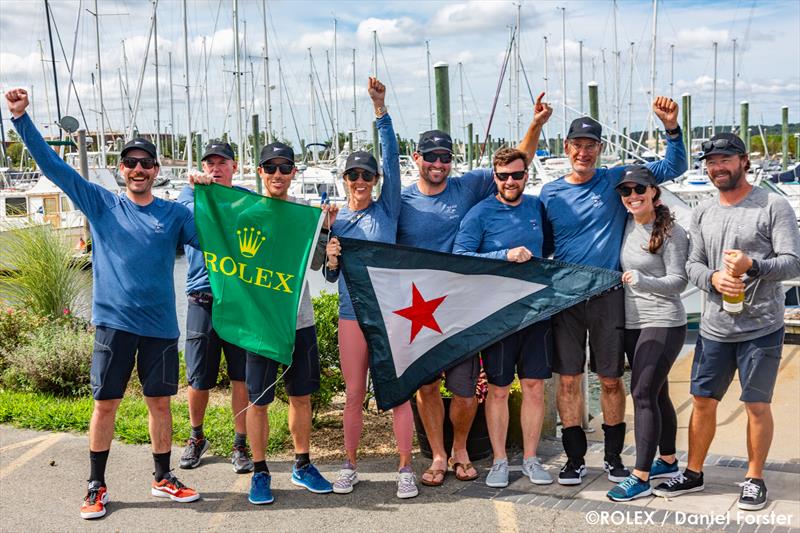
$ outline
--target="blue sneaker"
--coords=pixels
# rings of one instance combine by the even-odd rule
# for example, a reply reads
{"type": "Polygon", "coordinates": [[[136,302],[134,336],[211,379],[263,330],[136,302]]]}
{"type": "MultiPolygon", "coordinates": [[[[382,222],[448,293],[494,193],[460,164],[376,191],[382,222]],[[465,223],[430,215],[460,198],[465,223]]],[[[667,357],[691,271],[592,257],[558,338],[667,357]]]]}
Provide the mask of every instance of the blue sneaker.
{"type": "Polygon", "coordinates": [[[299,469],[293,466],[291,480],[292,484],[305,488],[313,493],[322,494],[333,492],[333,486],[329,481],[325,479],[314,465],[310,463],[299,469]]]}
{"type": "Polygon", "coordinates": [[[269,504],[273,502],[274,498],[270,487],[271,483],[271,476],[265,472],[257,472],[252,476],[251,485],[248,498],[249,502],[256,505],[269,504]]]}
{"type": "Polygon", "coordinates": [[[618,502],[624,502],[651,495],[652,491],[649,482],[643,481],[634,475],[631,474],[608,492],[607,496],[610,500],[618,502]]]}
{"type": "Polygon", "coordinates": [[[658,457],[653,463],[650,470],[650,479],[661,478],[670,478],[674,477],[679,473],[678,462],[677,460],[671,464],[658,457]]]}

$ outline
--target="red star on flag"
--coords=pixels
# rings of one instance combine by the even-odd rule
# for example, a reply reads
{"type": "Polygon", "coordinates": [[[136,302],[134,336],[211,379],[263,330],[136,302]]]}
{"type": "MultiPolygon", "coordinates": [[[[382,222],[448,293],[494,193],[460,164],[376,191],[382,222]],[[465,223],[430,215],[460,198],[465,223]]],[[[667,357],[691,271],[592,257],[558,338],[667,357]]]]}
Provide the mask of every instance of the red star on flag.
{"type": "Polygon", "coordinates": [[[443,333],[433,315],[436,310],[445,299],[446,295],[441,297],[426,301],[421,294],[414,283],[412,282],[412,306],[392,312],[412,321],[410,343],[412,343],[417,335],[424,326],[439,333],[443,333]]]}

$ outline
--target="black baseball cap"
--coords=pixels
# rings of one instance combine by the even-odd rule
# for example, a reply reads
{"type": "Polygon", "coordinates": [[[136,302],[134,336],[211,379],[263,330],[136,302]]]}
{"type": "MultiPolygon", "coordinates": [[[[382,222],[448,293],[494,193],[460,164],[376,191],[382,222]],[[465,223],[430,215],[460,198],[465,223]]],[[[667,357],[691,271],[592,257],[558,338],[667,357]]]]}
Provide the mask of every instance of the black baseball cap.
{"type": "Polygon", "coordinates": [[[746,155],[747,151],[744,143],[739,136],[732,133],[720,133],[708,140],[703,142],[701,146],[703,153],[699,159],[703,160],[711,155],[723,154],[730,155],[746,155]]]}
{"type": "Polygon", "coordinates": [[[580,118],[573,120],[568,130],[567,139],[582,138],[588,138],[602,143],[602,126],[595,120],[589,117],[580,117],[580,118]]]}
{"type": "Polygon", "coordinates": [[[158,156],[156,146],[151,142],[143,138],[134,138],[126,143],[123,147],[120,153],[120,157],[125,157],[127,152],[136,149],[145,151],[155,159],[157,160],[158,156]]]}
{"type": "Polygon", "coordinates": [[[344,171],[345,173],[352,169],[362,169],[377,175],[377,162],[375,158],[371,153],[364,151],[357,151],[350,154],[347,158],[344,171]]]}
{"type": "Polygon", "coordinates": [[[655,177],[648,167],[641,165],[633,165],[627,167],[624,174],[620,178],[619,182],[617,183],[616,188],[619,188],[622,184],[630,182],[647,186],[657,186],[657,182],[655,177]]]}
{"type": "Polygon", "coordinates": [[[235,160],[234,152],[230,144],[222,141],[211,141],[206,147],[203,155],[200,161],[203,161],[210,156],[217,155],[230,160],[235,160]]]}
{"type": "Polygon", "coordinates": [[[449,134],[441,130],[432,130],[421,133],[417,150],[417,152],[423,154],[437,150],[445,150],[452,153],[452,139],[449,134]]]}
{"type": "Polygon", "coordinates": [[[294,150],[289,146],[280,142],[274,142],[262,148],[260,155],[260,159],[259,166],[273,159],[282,158],[294,163],[294,150]]]}

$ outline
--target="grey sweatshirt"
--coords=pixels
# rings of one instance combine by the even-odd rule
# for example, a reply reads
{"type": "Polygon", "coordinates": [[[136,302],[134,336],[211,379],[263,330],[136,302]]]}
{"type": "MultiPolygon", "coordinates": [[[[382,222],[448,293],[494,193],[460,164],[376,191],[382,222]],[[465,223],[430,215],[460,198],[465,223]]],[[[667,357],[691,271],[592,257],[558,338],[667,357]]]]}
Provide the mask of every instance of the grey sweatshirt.
{"type": "MultiPolygon", "coordinates": [[[[304,282],[303,291],[299,306],[296,325],[297,330],[303,329],[315,325],[313,307],[307,278],[304,282]]],[[[328,238],[327,234],[321,233],[315,247],[312,251],[310,261],[310,268],[316,271],[320,270],[326,257],[325,250],[328,238]]],[[[306,205],[310,205],[307,200],[289,196],[289,201],[306,205]]]]}
{"type": "Polygon", "coordinates": [[[738,205],[722,206],[716,197],[702,203],[694,210],[690,231],[691,249],[687,265],[689,280],[700,289],[708,293],[708,300],[701,319],[700,331],[703,337],[719,342],[738,342],[755,339],[779,330],[784,325],[784,290],[779,282],[800,276],[800,235],[795,214],[790,205],[784,198],[756,186],[738,205]],[[714,272],[723,269],[723,253],[724,249],[739,249],[758,262],[760,273],[755,279],[745,279],[745,305],[743,313],[734,315],[722,310],[722,296],[712,286],[711,277],[714,272]]]}
{"type": "Polygon", "coordinates": [[[621,266],[623,271],[632,271],[633,283],[625,285],[625,328],[630,329],[640,329],[650,327],[673,327],[687,324],[686,313],[680,297],[688,282],[685,268],[689,244],[685,230],[677,224],[673,226],[671,233],[656,253],[649,252],[649,243],[652,231],[652,224],[640,225],[629,215],[624,232],[621,253],[621,266]]]}

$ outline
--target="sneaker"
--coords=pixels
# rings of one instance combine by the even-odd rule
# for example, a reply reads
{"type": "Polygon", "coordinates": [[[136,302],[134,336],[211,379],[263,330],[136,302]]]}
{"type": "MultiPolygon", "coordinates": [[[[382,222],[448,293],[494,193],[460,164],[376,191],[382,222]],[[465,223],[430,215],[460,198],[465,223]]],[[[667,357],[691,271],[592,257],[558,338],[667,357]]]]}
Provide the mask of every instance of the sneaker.
{"type": "Polygon", "coordinates": [[[406,499],[416,497],[419,493],[416,476],[410,471],[398,471],[397,488],[397,497],[401,499],[406,499]]]}
{"type": "Polygon", "coordinates": [[[508,486],[508,480],[509,476],[508,463],[507,458],[499,461],[495,461],[490,469],[485,482],[487,486],[494,488],[503,488],[508,486]]]}
{"type": "Polygon", "coordinates": [[[99,518],[105,515],[106,511],[105,507],[109,500],[108,495],[107,488],[98,481],[91,481],[88,486],[88,492],[82,504],[80,512],[81,518],[86,519],[92,519],[99,518]]]}
{"type": "Polygon", "coordinates": [[[650,479],[665,478],[671,478],[679,473],[678,463],[677,458],[672,464],[668,463],[659,457],[652,464],[650,471],[650,479]]]}
{"type": "Polygon", "coordinates": [[[248,499],[249,502],[256,505],[269,504],[273,502],[274,498],[270,487],[271,483],[271,476],[265,472],[257,472],[252,476],[248,499]]]}
{"type": "Polygon", "coordinates": [[[742,488],[740,497],[737,504],[738,509],[754,511],[762,509],[766,506],[767,500],[767,489],[763,479],[752,478],[748,478],[738,485],[742,488]]]}
{"type": "Polygon", "coordinates": [[[558,479],[558,483],[562,485],[580,485],[583,477],[587,474],[586,466],[582,463],[579,464],[569,460],[562,468],[559,473],[558,479]]]}
{"type": "Polygon", "coordinates": [[[612,482],[619,483],[628,478],[631,474],[629,470],[625,468],[619,454],[611,457],[609,461],[604,461],[604,470],[607,474],[608,480],[612,482]]]}
{"type": "Polygon", "coordinates": [[[607,493],[607,496],[610,500],[618,502],[627,502],[639,498],[648,496],[652,494],[650,483],[642,480],[634,475],[630,475],[607,493]]]}
{"type": "Polygon", "coordinates": [[[339,494],[347,494],[353,491],[353,487],[359,482],[357,471],[353,468],[349,468],[350,464],[346,464],[339,472],[337,480],[333,483],[333,492],[339,494]]]}
{"type": "Polygon", "coordinates": [[[235,473],[240,474],[252,472],[254,468],[254,465],[246,446],[234,446],[232,450],[231,461],[235,473]]]}
{"type": "Polygon", "coordinates": [[[553,480],[551,476],[543,467],[538,457],[529,457],[531,458],[524,459],[522,465],[522,470],[523,474],[529,477],[531,483],[539,485],[547,485],[552,484],[553,480]]]}
{"type": "Polygon", "coordinates": [[[156,497],[169,498],[174,501],[183,503],[192,502],[197,500],[201,497],[194,489],[187,487],[176,478],[174,474],[170,471],[160,482],[153,481],[151,491],[151,495],[156,497]]]}
{"type": "Polygon", "coordinates": [[[291,482],[295,485],[305,488],[313,493],[320,494],[329,493],[333,491],[333,486],[328,480],[324,478],[315,466],[311,462],[305,466],[299,469],[293,466],[291,478],[291,482]]]}
{"type": "Polygon", "coordinates": [[[702,471],[695,479],[688,477],[684,473],[680,473],[674,477],[665,482],[660,484],[652,491],[654,495],[667,498],[672,497],[679,496],[687,493],[696,492],[704,490],[703,476],[702,471]]]}
{"type": "Polygon", "coordinates": [[[210,444],[207,439],[200,439],[190,438],[187,443],[181,456],[179,466],[182,469],[191,469],[200,465],[201,457],[209,448],[210,444]]]}

